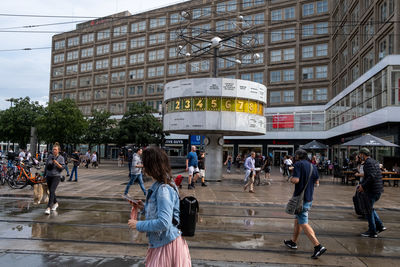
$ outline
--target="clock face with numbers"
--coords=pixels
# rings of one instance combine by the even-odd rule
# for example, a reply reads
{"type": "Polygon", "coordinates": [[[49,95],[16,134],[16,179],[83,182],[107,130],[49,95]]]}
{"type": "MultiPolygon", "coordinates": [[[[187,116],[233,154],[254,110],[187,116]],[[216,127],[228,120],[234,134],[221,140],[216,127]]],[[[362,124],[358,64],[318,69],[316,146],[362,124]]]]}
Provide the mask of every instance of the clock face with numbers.
{"type": "Polygon", "coordinates": [[[221,136],[218,140],[218,144],[221,146],[225,145],[224,144],[224,140],[221,136]]]}
{"type": "Polygon", "coordinates": [[[205,146],[209,145],[210,141],[208,137],[205,137],[204,140],[204,144],[205,146]]]}

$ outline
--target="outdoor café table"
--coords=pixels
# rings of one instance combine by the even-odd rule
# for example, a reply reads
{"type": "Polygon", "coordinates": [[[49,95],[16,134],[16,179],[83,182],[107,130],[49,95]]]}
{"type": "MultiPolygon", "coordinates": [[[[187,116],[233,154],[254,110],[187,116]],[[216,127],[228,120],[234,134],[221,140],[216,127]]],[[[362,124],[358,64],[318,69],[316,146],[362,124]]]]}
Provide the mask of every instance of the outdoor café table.
{"type": "Polygon", "coordinates": [[[342,183],[348,184],[349,181],[353,181],[356,180],[355,173],[354,171],[342,171],[343,175],[342,183]]]}
{"type": "Polygon", "coordinates": [[[395,181],[393,186],[398,186],[398,182],[400,179],[400,174],[399,174],[396,172],[382,172],[383,183],[386,182],[388,182],[390,187],[391,183],[391,180],[395,181]]]}

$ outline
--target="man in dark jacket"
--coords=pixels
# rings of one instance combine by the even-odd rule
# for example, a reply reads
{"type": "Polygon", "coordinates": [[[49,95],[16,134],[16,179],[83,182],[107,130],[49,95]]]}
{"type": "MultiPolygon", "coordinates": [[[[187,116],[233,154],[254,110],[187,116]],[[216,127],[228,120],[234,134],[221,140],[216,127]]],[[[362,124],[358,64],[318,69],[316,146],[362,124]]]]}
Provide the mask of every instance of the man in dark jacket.
{"type": "Polygon", "coordinates": [[[362,236],[367,237],[376,238],[378,233],[386,230],[381,220],[376,212],[373,207],[374,205],[379,199],[383,191],[383,187],[382,176],[381,171],[379,167],[379,163],[370,157],[370,151],[366,148],[361,148],[359,154],[360,159],[365,162],[363,168],[364,173],[364,177],[362,181],[358,187],[358,191],[366,193],[370,202],[371,208],[371,213],[367,215],[368,223],[369,227],[367,231],[361,234],[362,236]]]}

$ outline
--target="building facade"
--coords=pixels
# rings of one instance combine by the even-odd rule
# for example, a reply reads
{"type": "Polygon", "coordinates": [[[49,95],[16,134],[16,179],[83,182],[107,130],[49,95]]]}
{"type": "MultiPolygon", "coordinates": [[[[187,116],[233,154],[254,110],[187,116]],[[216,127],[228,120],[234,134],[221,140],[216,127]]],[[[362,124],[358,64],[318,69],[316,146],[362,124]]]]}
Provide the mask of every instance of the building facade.
{"type": "MultiPolygon", "coordinates": [[[[164,83],[179,79],[212,76],[212,59],[208,57],[187,60],[184,54],[192,54],[205,46],[202,42],[184,43],[178,35],[211,37],[252,27],[251,31],[236,38],[230,45],[251,44],[260,58],[255,59],[228,46],[219,50],[226,59],[218,59],[218,76],[256,81],[268,87],[266,115],[267,119],[267,135],[259,137],[226,137],[226,151],[232,154],[243,153],[250,149],[279,158],[285,154],[292,154],[298,146],[313,139],[318,139],[330,145],[329,158],[346,158],[352,149],[339,147],[341,143],[364,133],[369,132],[399,144],[398,119],[393,116],[382,115],[397,111],[400,82],[397,71],[400,61],[400,28],[400,2],[395,0],[221,0],[203,0],[199,1],[188,1],[134,15],[124,12],[99,19],[78,24],[76,30],[53,36],[50,87],[50,102],[68,98],[75,100],[84,115],[90,115],[92,110],[107,110],[116,115],[122,115],[132,102],[143,102],[157,110],[162,103],[164,83]]],[[[396,149],[380,153],[384,155],[399,155],[396,149]]]]}

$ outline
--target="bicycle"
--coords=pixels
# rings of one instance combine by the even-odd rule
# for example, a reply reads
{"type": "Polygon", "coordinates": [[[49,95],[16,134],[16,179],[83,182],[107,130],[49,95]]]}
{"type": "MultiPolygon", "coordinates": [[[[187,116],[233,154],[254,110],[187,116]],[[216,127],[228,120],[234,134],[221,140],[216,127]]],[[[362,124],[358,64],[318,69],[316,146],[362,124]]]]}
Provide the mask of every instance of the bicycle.
{"type": "Polygon", "coordinates": [[[31,185],[33,188],[33,185],[46,182],[46,179],[42,173],[37,172],[36,171],[34,175],[31,171],[31,168],[34,167],[38,170],[40,170],[40,168],[39,164],[31,164],[27,161],[23,162],[17,161],[15,165],[17,169],[17,171],[12,174],[13,180],[10,184],[9,182],[10,187],[14,188],[15,189],[21,189],[27,186],[27,185],[31,185]]]}

